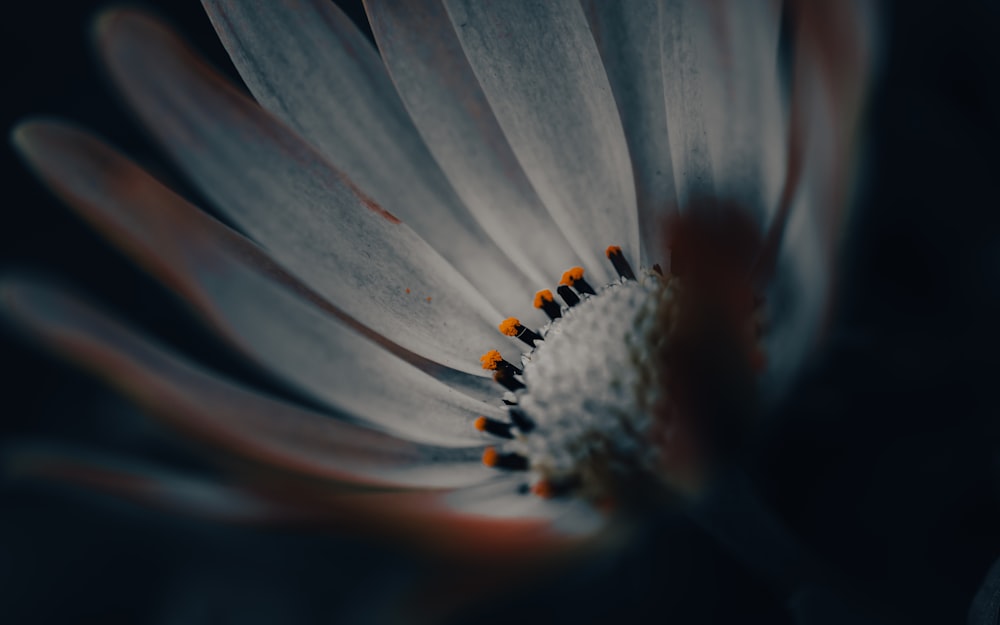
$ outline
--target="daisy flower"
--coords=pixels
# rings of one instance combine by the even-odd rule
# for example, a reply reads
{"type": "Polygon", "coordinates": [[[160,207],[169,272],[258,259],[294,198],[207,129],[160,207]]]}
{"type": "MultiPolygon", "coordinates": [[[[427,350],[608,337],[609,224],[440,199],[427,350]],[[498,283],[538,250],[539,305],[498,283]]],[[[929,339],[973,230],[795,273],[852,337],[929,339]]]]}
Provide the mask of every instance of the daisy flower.
{"type": "Polygon", "coordinates": [[[828,308],[838,242],[851,201],[858,126],[872,59],[872,7],[862,0],[831,3],[762,1],[500,2],[370,0],[365,4],[376,48],[334,4],[318,0],[267,2],[203,0],[208,15],[253,98],[225,80],[163,23],[143,13],[117,9],[99,17],[95,36],[109,75],[154,137],[229,226],[198,209],[99,137],[66,121],[27,119],[13,131],[13,144],[32,170],[79,215],[187,304],[204,324],[251,365],[305,401],[275,397],[196,363],[47,279],[8,275],[2,286],[2,315],[27,335],[97,375],[174,429],[209,446],[230,477],[224,482],[193,481],[156,468],[83,455],[25,454],[18,470],[81,482],[156,504],[244,522],[315,522],[393,536],[439,554],[517,562],[616,539],[619,519],[647,504],[699,492],[791,382],[817,344],[828,308]]]}

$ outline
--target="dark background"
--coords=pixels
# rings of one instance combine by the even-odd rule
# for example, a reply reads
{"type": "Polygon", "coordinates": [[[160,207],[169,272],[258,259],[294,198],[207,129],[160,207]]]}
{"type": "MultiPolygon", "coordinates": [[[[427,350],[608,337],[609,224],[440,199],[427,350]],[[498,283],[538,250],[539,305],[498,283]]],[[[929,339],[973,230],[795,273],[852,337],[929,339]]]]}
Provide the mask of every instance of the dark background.
{"type": "MultiPolygon", "coordinates": [[[[1000,555],[1000,458],[997,378],[1000,373],[1000,203],[997,192],[1000,134],[1000,10],[996,1],[889,3],[883,73],[875,89],[870,119],[871,160],[864,198],[845,254],[838,315],[829,343],[753,450],[745,466],[769,504],[833,574],[836,599],[817,600],[833,623],[842,603],[885,622],[960,623],[990,564],[1000,555]]],[[[0,622],[257,623],[361,622],[367,606],[405,591],[435,566],[370,542],[321,535],[214,526],[63,488],[7,480],[0,485],[0,622]]],[[[561,579],[473,611],[462,622],[657,620],[669,622],[784,622],[783,599],[683,514],[666,513],[651,520],[634,544],[618,556],[567,572],[561,579]]],[[[183,307],[89,231],[35,182],[7,148],[2,151],[5,199],[0,227],[0,268],[29,268],[61,277],[131,321],[202,361],[256,384],[266,384],[229,357],[186,317],[183,307]]],[[[102,78],[88,42],[88,23],[103,1],[9,3],[2,24],[4,129],[27,114],[54,114],[89,125],[197,202],[198,194],[156,153],[102,78]]],[[[0,338],[3,403],[0,433],[6,443],[55,437],[198,468],[198,458],[135,425],[131,407],[82,375],[4,334],[0,338]]],[[[159,3],[154,9],[178,26],[217,67],[235,75],[197,1],[159,3]]],[[[353,17],[364,22],[356,4],[344,2],[353,17]]]]}

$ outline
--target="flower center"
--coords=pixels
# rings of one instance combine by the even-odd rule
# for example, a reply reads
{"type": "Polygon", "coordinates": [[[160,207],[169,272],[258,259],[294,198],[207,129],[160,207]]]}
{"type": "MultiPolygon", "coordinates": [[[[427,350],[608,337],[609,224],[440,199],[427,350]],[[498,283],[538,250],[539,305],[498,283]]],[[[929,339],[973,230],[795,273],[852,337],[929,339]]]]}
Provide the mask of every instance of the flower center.
{"type": "Polygon", "coordinates": [[[474,426],[505,441],[486,450],[482,462],[497,469],[528,471],[525,491],[544,497],[574,495],[598,502],[615,502],[626,488],[645,481],[685,488],[696,484],[711,456],[741,429],[746,410],[739,405],[753,394],[754,375],[765,363],[759,344],[759,302],[743,279],[730,279],[742,263],[705,265],[696,254],[684,254],[684,277],[663,273],[658,266],[634,272],[617,245],[606,251],[620,278],[595,290],[585,279],[582,267],[566,271],[557,292],[565,304],[559,305],[548,289],[537,293],[534,306],[545,311],[551,320],[536,332],[510,317],[498,329],[533,347],[517,364],[506,361],[497,350],[488,352],[481,359],[484,368],[494,370],[494,379],[509,391],[504,397],[509,422],[479,417],[474,426]]]}

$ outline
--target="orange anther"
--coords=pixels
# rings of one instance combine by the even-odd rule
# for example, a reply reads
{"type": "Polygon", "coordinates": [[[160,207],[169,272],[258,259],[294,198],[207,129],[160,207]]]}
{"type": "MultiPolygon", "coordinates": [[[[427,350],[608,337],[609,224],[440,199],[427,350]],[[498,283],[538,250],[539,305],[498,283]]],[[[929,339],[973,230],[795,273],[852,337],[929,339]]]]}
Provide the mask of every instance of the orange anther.
{"type": "Polygon", "coordinates": [[[610,259],[614,255],[621,254],[621,247],[616,245],[611,245],[606,248],[606,256],[610,259]]]}
{"type": "Polygon", "coordinates": [[[501,333],[507,336],[514,337],[518,336],[523,329],[518,319],[513,317],[510,317],[501,322],[498,327],[501,333]]]}
{"type": "Polygon", "coordinates": [[[552,497],[554,493],[552,486],[548,480],[541,480],[533,485],[531,488],[531,492],[537,496],[547,499],[552,497]]]}
{"type": "Polygon", "coordinates": [[[560,285],[572,286],[583,277],[584,271],[582,267],[573,267],[564,273],[560,281],[560,285]]]}
{"type": "Polygon", "coordinates": [[[554,299],[553,295],[551,291],[547,289],[538,291],[535,295],[533,304],[535,308],[541,308],[548,302],[552,302],[554,299]]]}
{"type": "Polygon", "coordinates": [[[481,356],[480,361],[483,369],[490,370],[495,370],[503,359],[500,353],[496,350],[492,350],[481,356]]]}
{"type": "Polygon", "coordinates": [[[483,416],[479,416],[474,422],[474,426],[477,430],[481,431],[485,431],[487,423],[487,419],[483,416]]]}
{"type": "Polygon", "coordinates": [[[499,455],[494,447],[487,447],[484,451],[482,458],[482,461],[485,466],[491,467],[495,467],[498,461],[499,455]]]}

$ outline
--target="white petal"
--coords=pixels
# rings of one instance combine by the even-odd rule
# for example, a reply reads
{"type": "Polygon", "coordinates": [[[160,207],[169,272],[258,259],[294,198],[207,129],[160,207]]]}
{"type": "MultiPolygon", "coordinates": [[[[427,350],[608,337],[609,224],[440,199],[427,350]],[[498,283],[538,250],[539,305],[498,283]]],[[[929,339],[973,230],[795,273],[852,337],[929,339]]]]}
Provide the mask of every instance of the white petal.
{"type": "Polygon", "coordinates": [[[76,298],[37,281],[7,277],[0,287],[1,312],[8,320],[62,356],[98,374],[166,423],[227,451],[285,471],[337,481],[378,486],[426,486],[445,487],[478,483],[496,476],[479,462],[482,447],[453,449],[415,444],[347,423],[260,394],[204,370],[135,333],[76,298]]]}
{"type": "Polygon", "coordinates": [[[599,0],[586,0],[583,4],[603,60],[621,117],[630,153],[635,182],[643,264],[647,266],[657,263],[667,266],[666,245],[664,228],[667,216],[675,210],[677,203],[666,113],[660,51],[659,4],[654,0],[636,0],[628,2],[607,2],[599,0]]]}
{"type": "Polygon", "coordinates": [[[521,0],[496,3],[450,0],[444,2],[468,60],[504,133],[530,181],[580,257],[599,282],[611,276],[601,253],[610,244],[620,245],[628,258],[638,258],[639,248],[634,186],[626,141],[608,80],[581,7],[575,0],[539,3],[521,0]]]}
{"type": "Polygon", "coordinates": [[[737,201],[757,218],[763,228],[765,215],[774,211],[785,173],[785,126],[778,71],[778,42],[781,7],[774,1],[750,2],[731,0],[710,3],[687,0],[670,0],[660,6],[662,66],[668,125],[678,196],[682,209],[701,196],[737,201]]]}
{"type": "Polygon", "coordinates": [[[767,337],[770,363],[765,388],[770,399],[779,398],[817,341],[828,319],[836,254],[846,220],[846,214],[852,205],[859,146],[858,133],[866,91],[871,81],[875,62],[876,11],[871,3],[860,0],[847,0],[836,3],[792,2],[796,56],[794,60],[788,178],[779,214],[768,235],[769,252],[775,253],[776,275],[772,297],[774,329],[767,337]]]}
{"type": "MultiPolygon", "coordinates": [[[[257,100],[320,150],[326,158],[385,209],[399,217],[485,293],[495,307],[522,315],[533,313],[530,296],[542,285],[538,271],[521,273],[531,267],[529,259],[518,256],[519,248],[507,246],[502,252],[490,237],[511,235],[510,226],[499,219],[481,221],[481,209],[473,216],[457,197],[413,127],[374,48],[334,3],[322,0],[308,0],[249,3],[238,0],[202,0],[232,60],[257,100]],[[538,285],[527,281],[528,274],[538,285]]],[[[492,190],[484,187],[478,191],[484,195],[492,190]]]]}
{"type": "MultiPolygon", "coordinates": [[[[471,420],[480,414],[501,417],[500,409],[466,396],[359,335],[351,326],[306,300],[307,290],[284,275],[285,286],[274,280],[273,265],[255,246],[197,210],[122,156],[90,136],[66,126],[49,123],[35,123],[20,126],[14,136],[16,145],[34,168],[73,207],[110,236],[166,284],[180,293],[221,335],[264,369],[322,402],[354,417],[412,439],[446,444],[464,444],[480,442],[483,437],[471,427],[471,420]]],[[[492,397],[497,401],[501,393],[498,386],[492,397]]]]}
{"type": "Polygon", "coordinates": [[[402,99],[425,141],[460,196],[482,225],[535,282],[538,289],[550,287],[566,269],[581,263],[546,211],[520,166],[495,118],[466,58],[446,12],[440,4],[407,2],[402,0],[376,0],[366,3],[369,19],[383,58],[402,99]]]}
{"type": "Polygon", "coordinates": [[[279,262],[326,299],[381,334],[416,353],[459,370],[474,372],[477,356],[497,342],[496,322],[504,318],[475,288],[410,229],[363,195],[309,146],[201,64],[171,33],[151,19],[128,13],[114,13],[102,21],[102,49],[114,77],[152,129],[202,191],[279,262]]]}

